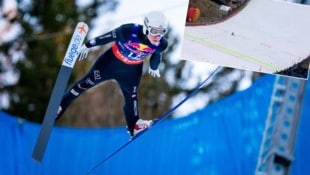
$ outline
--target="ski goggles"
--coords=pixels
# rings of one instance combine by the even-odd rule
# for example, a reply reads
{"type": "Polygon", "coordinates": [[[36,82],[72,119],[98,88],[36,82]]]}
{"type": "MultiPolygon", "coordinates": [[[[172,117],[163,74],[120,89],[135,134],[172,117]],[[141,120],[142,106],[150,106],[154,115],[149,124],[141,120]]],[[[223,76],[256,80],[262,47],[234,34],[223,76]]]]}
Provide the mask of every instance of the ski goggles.
{"type": "Polygon", "coordinates": [[[161,37],[165,35],[167,33],[167,29],[163,28],[150,27],[149,26],[148,31],[151,36],[161,36],[161,37]]]}

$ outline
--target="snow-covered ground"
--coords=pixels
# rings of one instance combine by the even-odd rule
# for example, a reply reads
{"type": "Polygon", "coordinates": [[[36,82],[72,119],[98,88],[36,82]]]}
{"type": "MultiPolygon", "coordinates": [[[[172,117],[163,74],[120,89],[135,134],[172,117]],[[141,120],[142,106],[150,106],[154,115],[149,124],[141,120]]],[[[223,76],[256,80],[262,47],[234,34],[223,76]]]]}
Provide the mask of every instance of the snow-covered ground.
{"type": "Polygon", "coordinates": [[[234,16],[223,22],[216,24],[204,26],[193,26],[185,28],[185,32],[182,50],[181,57],[188,60],[193,60],[211,63],[242,69],[267,73],[273,73],[291,66],[292,65],[299,62],[310,54],[310,47],[309,43],[310,33],[310,25],[309,21],[310,11],[310,6],[271,0],[251,0],[244,9],[234,16]]]}

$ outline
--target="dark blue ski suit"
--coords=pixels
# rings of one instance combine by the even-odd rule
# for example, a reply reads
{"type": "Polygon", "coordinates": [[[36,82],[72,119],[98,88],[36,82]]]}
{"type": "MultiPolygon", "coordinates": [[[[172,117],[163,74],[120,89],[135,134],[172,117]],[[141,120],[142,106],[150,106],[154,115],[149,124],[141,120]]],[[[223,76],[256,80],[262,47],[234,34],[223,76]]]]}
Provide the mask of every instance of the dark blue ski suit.
{"type": "Polygon", "coordinates": [[[84,92],[89,89],[106,80],[113,79],[117,81],[122,91],[124,97],[125,103],[123,108],[129,132],[132,134],[135,123],[139,119],[138,100],[138,89],[142,73],[143,61],[145,57],[150,55],[150,68],[156,70],[158,67],[161,60],[161,53],[166,50],[168,43],[166,39],[162,38],[159,45],[157,46],[151,44],[143,32],[143,25],[131,24],[125,24],[103,35],[97,37],[86,42],[85,46],[89,48],[95,46],[104,45],[108,43],[113,42],[111,47],[100,56],[86,75],[67,90],[63,97],[60,105],[62,110],[58,117],[60,117],[72,102],[75,99],[84,92]]]}

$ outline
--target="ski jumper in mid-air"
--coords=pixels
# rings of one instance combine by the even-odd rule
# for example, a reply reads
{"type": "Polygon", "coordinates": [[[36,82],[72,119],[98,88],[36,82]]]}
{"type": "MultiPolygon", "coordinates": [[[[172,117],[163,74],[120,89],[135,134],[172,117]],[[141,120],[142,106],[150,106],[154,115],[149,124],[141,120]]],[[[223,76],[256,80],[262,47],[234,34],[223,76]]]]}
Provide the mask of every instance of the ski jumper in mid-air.
{"type": "Polygon", "coordinates": [[[72,102],[84,92],[93,87],[106,80],[113,79],[119,84],[123,94],[125,103],[123,109],[127,124],[127,128],[130,136],[134,136],[138,133],[147,128],[152,124],[152,120],[144,120],[139,118],[138,99],[138,91],[140,80],[142,75],[143,61],[148,55],[150,58],[149,73],[154,77],[160,77],[159,66],[161,59],[161,54],[165,51],[168,46],[168,42],[163,36],[167,33],[168,23],[164,15],[160,12],[155,11],[146,15],[143,25],[133,24],[125,24],[109,32],[88,41],[83,45],[79,51],[79,60],[85,59],[91,47],[103,45],[113,42],[111,47],[100,56],[86,75],[81,79],[72,85],[63,96],[62,100],[57,113],[57,118],[61,117],[72,102]]]}

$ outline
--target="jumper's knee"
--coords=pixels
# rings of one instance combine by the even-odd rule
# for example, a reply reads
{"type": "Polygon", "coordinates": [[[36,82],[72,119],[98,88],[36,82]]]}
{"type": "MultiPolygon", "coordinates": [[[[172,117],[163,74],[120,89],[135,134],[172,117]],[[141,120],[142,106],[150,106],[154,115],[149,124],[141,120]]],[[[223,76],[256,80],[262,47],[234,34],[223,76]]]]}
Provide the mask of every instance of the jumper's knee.
{"type": "Polygon", "coordinates": [[[87,90],[87,88],[81,86],[81,84],[77,84],[77,86],[73,87],[70,91],[70,93],[74,95],[74,96],[78,96],[83,92],[87,90]]]}

